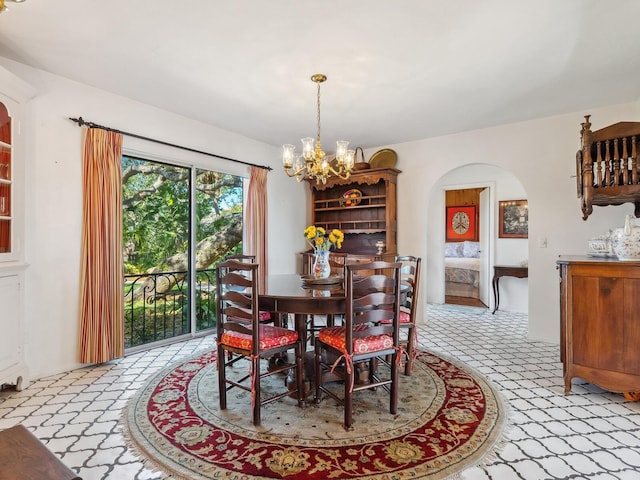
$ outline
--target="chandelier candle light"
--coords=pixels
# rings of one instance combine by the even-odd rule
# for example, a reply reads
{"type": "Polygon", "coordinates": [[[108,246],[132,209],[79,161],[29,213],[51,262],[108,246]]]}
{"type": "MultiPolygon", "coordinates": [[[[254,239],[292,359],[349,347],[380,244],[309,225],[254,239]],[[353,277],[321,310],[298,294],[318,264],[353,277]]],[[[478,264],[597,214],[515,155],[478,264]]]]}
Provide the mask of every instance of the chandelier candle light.
{"type": "Polygon", "coordinates": [[[8,1],[8,2],[17,3],[21,3],[25,1],[25,0],[0,0],[0,13],[4,11],[5,11],[9,10],[7,6],[4,4],[8,1]]]}
{"type": "Polygon", "coordinates": [[[296,154],[294,145],[288,144],[283,145],[283,164],[285,172],[289,177],[294,177],[299,181],[308,178],[313,179],[318,183],[326,184],[327,178],[331,176],[336,176],[343,179],[349,178],[354,165],[355,150],[348,150],[348,141],[341,140],[337,141],[336,156],[336,163],[335,167],[331,165],[322,149],[320,137],[320,85],[328,78],[323,74],[315,74],[310,79],[317,84],[317,136],[314,148],[314,139],[310,137],[302,138],[302,154],[296,154]]]}

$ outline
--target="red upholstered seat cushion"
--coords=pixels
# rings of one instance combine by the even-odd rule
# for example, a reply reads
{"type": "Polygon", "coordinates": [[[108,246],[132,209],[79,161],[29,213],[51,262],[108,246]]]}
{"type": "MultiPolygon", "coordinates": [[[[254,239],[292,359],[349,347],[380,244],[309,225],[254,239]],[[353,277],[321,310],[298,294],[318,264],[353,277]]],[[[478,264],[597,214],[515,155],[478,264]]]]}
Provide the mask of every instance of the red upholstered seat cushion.
{"type": "MultiPolygon", "coordinates": [[[[389,349],[393,347],[393,339],[390,335],[383,334],[353,339],[353,353],[358,354],[389,349]]],[[[331,327],[320,330],[318,336],[319,340],[339,350],[346,354],[345,331],[345,327],[340,326],[338,327],[331,327]]],[[[354,331],[363,331],[369,327],[365,324],[355,325],[354,331]]]]}
{"type": "MultiPolygon", "coordinates": [[[[259,335],[260,341],[259,350],[265,350],[276,347],[283,346],[295,343],[298,339],[298,335],[296,331],[268,325],[259,325],[259,335]]],[[[252,335],[233,331],[225,331],[219,340],[221,344],[243,349],[251,350],[253,342],[252,335]]]]}
{"type": "MultiPolygon", "coordinates": [[[[401,311],[399,317],[399,323],[412,323],[411,320],[409,313],[404,311],[401,311]]],[[[379,323],[385,324],[389,324],[393,322],[389,318],[388,320],[384,320],[379,323]]]]}

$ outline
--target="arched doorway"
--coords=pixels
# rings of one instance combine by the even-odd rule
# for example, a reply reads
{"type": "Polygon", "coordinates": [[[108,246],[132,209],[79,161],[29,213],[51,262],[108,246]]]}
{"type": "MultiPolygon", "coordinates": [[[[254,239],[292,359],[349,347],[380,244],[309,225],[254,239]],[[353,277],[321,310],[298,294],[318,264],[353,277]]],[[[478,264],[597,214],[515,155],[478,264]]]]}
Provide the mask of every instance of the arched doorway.
{"type": "MultiPolygon", "coordinates": [[[[436,182],[429,194],[427,248],[427,256],[429,260],[427,267],[427,303],[445,304],[445,246],[447,242],[447,224],[446,191],[472,188],[485,189],[489,191],[482,209],[482,216],[478,205],[477,229],[479,229],[478,242],[485,235],[484,246],[487,262],[483,276],[479,281],[485,283],[479,288],[489,289],[494,265],[518,265],[528,261],[528,238],[503,238],[499,237],[498,212],[498,202],[506,200],[519,200],[528,198],[521,183],[512,173],[494,165],[482,164],[469,164],[449,171],[436,182]]],[[[528,283],[525,279],[505,278],[500,280],[500,309],[524,313],[528,312],[528,283]]],[[[486,295],[488,308],[493,309],[493,294],[486,295]]]]}

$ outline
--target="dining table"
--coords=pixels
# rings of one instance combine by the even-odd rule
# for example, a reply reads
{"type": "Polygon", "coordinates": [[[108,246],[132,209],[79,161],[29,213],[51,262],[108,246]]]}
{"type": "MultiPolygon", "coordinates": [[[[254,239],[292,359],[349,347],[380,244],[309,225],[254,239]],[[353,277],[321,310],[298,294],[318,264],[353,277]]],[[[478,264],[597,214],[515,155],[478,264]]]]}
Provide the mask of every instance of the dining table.
{"type": "MultiPolygon", "coordinates": [[[[307,339],[308,333],[308,319],[310,315],[327,315],[329,326],[336,315],[344,315],[346,310],[346,296],[344,288],[344,281],[342,277],[331,280],[309,280],[307,275],[293,274],[268,275],[265,291],[260,294],[259,303],[260,310],[267,311],[279,317],[277,324],[287,326],[289,314],[294,316],[294,329],[298,332],[299,338],[307,339]]],[[[303,359],[306,381],[314,376],[313,368],[313,351],[303,352],[303,359]]],[[[356,383],[368,381],[368,370],[366,365],[357,365],[356,383]]],[[[302,396],[306,397],[311,391],[307,391],[302,396]]],[[[400,288],[405,289],[406,285],[400,288]]],[[[305,340],[304,345],[308,345],[305,340]]]]}
{"type": "MultiPolygon", "coordinates": [[[[288,319],[284,315],[293,314],[295,321],[294,327],[301,338],[307,338],[307,321],[309,315],[326,315],[330,317],[337,315],[344,315],[346,308],[346,297],[343,277],[338,277],[331,283],[320,281],[315,285],[313,280],[307,280],[308,276],[295,274],[268,275],[265,291],[260,294],[259,303],[260,310],[267,311],[280,316],[283,326],[288,319]]],[[[401,285],[401,295],[405,294],[406,285],[401,285]]]]}
{"type": "Polygon", "coordinates": [[[346,300],[343,282],[341,278],[332,283],[312,285],[303,280],[304,276],[297,274],[268,275],[266,288],[264,292],[260,294],[259,305],[260,310],[271,312],[281,316],[288,314],[293,314],[295,321],[294,328],[302,339],[307,338],[307,320],[309,315],[339,315],[345,313],[346,300]]]}
{"type": "MultiPolygon", "coordinates": [[[[330,324],[333,316],[345,314],[346,302],[343,277],[323,281],[328,283],[323,283],[312,285],[305,281],[306,276],[297,274],[268,275],[266,287],[259,297],[259,308],[279,317],[275,323],[287,327],[289,315],[294,315],[294,326],[306,349],[308,332],[308,320],[310,315],[327,315],[330,324]]],[[[303,356],[305,389],[302,394],[303,400],[311,393],[311,380],[314,376],[313,365],[313,351],[304,351],[303,356]]],[[[286,379],[292,389],[295,383],[293,377],[286,379]]]]}

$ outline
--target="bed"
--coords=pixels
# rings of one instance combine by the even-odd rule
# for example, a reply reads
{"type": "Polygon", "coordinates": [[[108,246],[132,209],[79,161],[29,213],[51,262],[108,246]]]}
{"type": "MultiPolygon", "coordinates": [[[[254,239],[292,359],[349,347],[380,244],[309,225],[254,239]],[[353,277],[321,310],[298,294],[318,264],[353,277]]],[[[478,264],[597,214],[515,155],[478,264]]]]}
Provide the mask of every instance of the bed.
{"type": "Polygon", "coordinates": [[[479,299],[479,242],[463,241],[465,242],[449,242],[445,243],[445,296],[455,296],[468,297],[479,299]]]}

